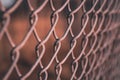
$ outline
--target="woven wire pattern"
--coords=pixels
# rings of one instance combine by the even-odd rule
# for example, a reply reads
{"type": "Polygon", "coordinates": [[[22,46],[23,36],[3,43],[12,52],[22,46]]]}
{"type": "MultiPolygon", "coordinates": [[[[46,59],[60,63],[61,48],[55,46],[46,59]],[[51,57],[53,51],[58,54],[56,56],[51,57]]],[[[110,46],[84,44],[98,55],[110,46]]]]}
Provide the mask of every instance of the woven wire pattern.
{"type": "Polygon", "coordinates": [[[10,8],[6,9],[1,2],[0,7],[0,59],[0,65],[2,65],[0,69],[0,79],[7,80],[12,79],[19,80],[78,80],[119,80],[120,78],[120,20],[120,0],[67,0],[63,1],[57,0],[41,0],[36,1],[28,0],[17,0],[10,8]],[[22,10],[25,6],[21,10],[20,8],[23,4],[27,7],[22,14],[22,10]]]}

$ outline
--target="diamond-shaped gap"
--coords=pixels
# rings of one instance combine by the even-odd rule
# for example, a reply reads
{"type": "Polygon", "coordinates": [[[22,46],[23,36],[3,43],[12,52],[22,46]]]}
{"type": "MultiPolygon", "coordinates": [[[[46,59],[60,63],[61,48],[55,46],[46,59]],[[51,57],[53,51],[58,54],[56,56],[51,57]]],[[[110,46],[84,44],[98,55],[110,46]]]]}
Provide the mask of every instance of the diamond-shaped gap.
{"type": "Polygon", "coordinates": [[[6,35],[3,35],[2,39],[0,41],[0,66],[1,64],[0,69],[0,79],[2,79],[5,75],[9,69],[9,68],[12,64],[10,53],[10,52],[12,49],[13,48],[10,44],[8,39],[6,35]]]}
{"type": "Polygon", "coordinates": [[[109,27],[108,25],[110,20],[109,14],[108,16],[106,13],[104,22],[102,26],[103,26],[103,30],[109,27]]]}
{"type": "Polygon", "coordinates": [[[84,54],[80,52],[85,48],[85,44],[86,40],[85,41],[85,36],[83,34],[75,41],[77,42],[74,49],[73,48],[73,52],[75,57],[76,58],[82,54],[84,54]]]}
{"type": "Polygon", "coordinates": [[[63,60],[68,53],[70,49],[70,41],[68,37],[68,35],[65,39],[60,42],[61,43],[61,47],[57,55],[59,61],[63,60]]]}
{"type": "MultiPolygon", "coordinates": [[[[34,64],[35,63],[37,59],[35,49],[36,45],[38,44],[33,33],[32,33],[28,40],[27,41],[24,45],[20,50],[20,57],[18,63],[19,68],[21,72],[23,75],[27,73],[34,64]]],[[[36,75],[37,75],[37,74],[36,73],[36,75]]]]}
{"type": "MultiPolygon", "coordinates": [[[[102,18],[102,14],[100,13],[95,17],[98,18],[97,23],[95,27],[94,32],[100,32],[102,30],[100,26],[101,24],[102,18]]],[[[95,18],[92,18],[92,23],[96,22],[95,21],[95,18]]]]}
{"type": "Polygon", "coordinates": [[[38,20],[36,26],[36,30],[38,34],[42,41],[43,40],[44,40],[48,34],[51,29],[50,22],[50,17],[52,12],[49,5],[47,4],[42,10],[42,11],[38,13],[38,20]]]}
{"type": "Polygon", "coordinates": [[[93,49],[95,45],[94,46],[95,42],[95,39],[93,35],[91,35],[88,37],[88,41],[85,51],[86,56],[91,50],[91,48],[93,52],[93,49]]]}
{"type": "MultiPolygon", "coordinates": [[[[94,30],[94,34],[96,34],[96,32],[98,31],[99,28],[98,20],[94,30]]],[[[99,19],[98,19],[99,20],[99,19]]]]}
{"type": "Polygon", "coordinates": [[[94,26],[93,32],[95,33],[98,29],[100,25],[99,24],[100,19],[99,18],[99,14],[97,15],[96,16],[94,12],[93,12],[91,13],[90,14],[90,25],[89,25],[91,28],[91,30],[94,26]]]}
{"type": "MultiPolygon", "coordinates": [[[[93,14],[94,13],[90,13],[89,16],[89,17],[86,27],[85,25],[85,30],[84,30],[87,36],[88,33],[89,35],[92,29],[93,27],[94,29],[94,27],[91,22],[92,19],[90,19],[93,14]]],[[[84,23],[86,23],[87,19],[86,18],[84,23]]],[[[94,24],[94,23],[93,22],[93,24],[94,24]]],[[[84,25],[84,24],[83,23],[83,25],[84,25]]]]}
{"type": "MultiPolygon", "coordinates": [[[[94,29],[94,31],[95,35],[98,30],[99,26],[98,22],[99,23],[98,19],[96,25],[94,29]]],[[[95,21],[95,19],[93,17],[92,22],[92,24],[96,24],[94,23],[95,21]]]]}
{"type": "Polygon", "coordinates": [[[66,31],[68,28],[69,27],[67,23],[67,18],[66,13],[65,15],[63,11],[59,13],[59,18],[55,28],[55,32],[59,38],[63,37],[63,36],[66,32],[66,31]]]}
{"type": "Polygon", "coordinates": [[[24,13],[21,11],[22,12],[18,13],[17,12],[12,15],[11,18],[10,25],[9,23],[8,29],[13,40],[15,44],[19,44],[23,39],[28,32],[28,30],[30,27],[29,26],[29,22],[28,15],[24,13]],[[20,14],[21,14],[21,15],[20,16],[20,14]],[[19,16],[18,17],[18,15],[19,15],[19,16]]]}
{"type": "Polygon", "coordinates": [[[82,9],[78,10],[74,15],[74,20],[72,26],[72,30],[74,35],[76,36],[82,31],[80,30],[84,27],[81,25],[81,22],[83,18],[82,17],[83,13],[82,9]]]}

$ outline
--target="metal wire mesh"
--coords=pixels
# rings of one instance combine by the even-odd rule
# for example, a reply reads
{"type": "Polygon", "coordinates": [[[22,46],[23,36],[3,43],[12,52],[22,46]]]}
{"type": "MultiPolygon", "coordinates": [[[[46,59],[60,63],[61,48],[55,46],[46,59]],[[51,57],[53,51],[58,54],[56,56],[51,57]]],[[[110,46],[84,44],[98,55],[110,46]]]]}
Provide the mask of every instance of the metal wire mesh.
{"type": "Polygon", "coordinates": [[[17,0],[10,8],[6,8],[0,2],[0,67],[0,79],[7,80],[47,80],[119,80],[120,78],[120,20],[120,0],[67,0],[63,1],[57,0],[40,0],[36,1],[30,0],[17,0]]]}

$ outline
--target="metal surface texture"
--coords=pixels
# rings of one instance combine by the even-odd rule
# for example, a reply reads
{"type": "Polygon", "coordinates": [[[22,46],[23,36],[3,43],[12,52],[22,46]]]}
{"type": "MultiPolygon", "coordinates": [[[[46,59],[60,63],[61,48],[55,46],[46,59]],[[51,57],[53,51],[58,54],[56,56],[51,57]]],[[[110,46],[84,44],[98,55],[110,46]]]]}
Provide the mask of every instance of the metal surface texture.
{"type": "Polygon", "coordinates": [[[5,8],[0,1],[0,59],[0,65],[2,65],[0,71],[0,79],[7,80],[65,80],[120,80],[120,0],[62,0],[41,0],[36,1],[28,0],[16,0],[14,4],[10,8],[5,8]],[[20,8],[25,5],[22,9],[20,8]],[[26,64],[27,66],[29,68],[26,68],[26,64]]]}

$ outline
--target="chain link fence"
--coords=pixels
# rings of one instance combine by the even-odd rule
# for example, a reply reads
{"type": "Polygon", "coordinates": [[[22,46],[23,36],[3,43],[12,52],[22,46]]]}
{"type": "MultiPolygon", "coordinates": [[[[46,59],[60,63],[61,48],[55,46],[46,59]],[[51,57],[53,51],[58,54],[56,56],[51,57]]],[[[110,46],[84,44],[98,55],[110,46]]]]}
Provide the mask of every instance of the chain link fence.
{"type": "Polygon", "coordinates": [[[0,80],[119,80],[120,78],[120,0],[15,0],[10,6],[6,7],[1,0],[0,5],[0,80]]]}

